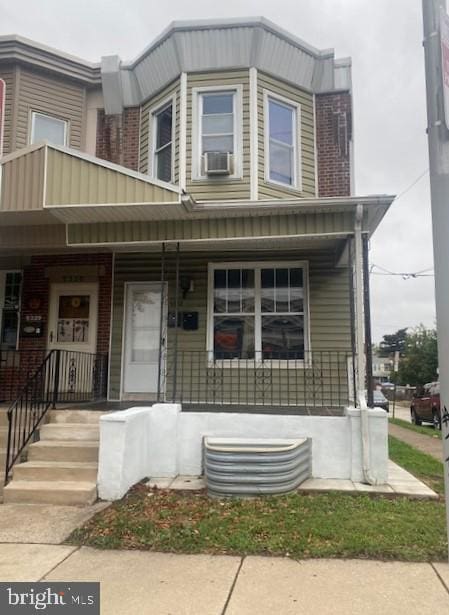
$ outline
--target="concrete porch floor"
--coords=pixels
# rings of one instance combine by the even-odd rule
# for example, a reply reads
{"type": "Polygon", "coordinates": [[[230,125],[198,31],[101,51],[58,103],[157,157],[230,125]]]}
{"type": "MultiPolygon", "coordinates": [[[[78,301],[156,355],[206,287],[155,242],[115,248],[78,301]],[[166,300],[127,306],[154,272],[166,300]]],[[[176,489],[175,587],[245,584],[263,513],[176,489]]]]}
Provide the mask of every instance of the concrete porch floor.
{"type": "MultiPolygon", "coordinates": [[[[311,478],[301,484],[297,491],[306,493],[336,491],[348,493],[368,493],[395,496],[404,496],[416,499],[439,499],[438,495],[426,485],[411,474],[390,460],[388,470],[388,481],[385,485],[372,486],[350,480],[336,479],[321,479],[311,478]]],[[[146,485],[150,487],[156,487],[160,489],[183,490],[200,490],[206,488],[204,477],[192,476],[179,476],[175,478],[151,478],[146,485]]]]}

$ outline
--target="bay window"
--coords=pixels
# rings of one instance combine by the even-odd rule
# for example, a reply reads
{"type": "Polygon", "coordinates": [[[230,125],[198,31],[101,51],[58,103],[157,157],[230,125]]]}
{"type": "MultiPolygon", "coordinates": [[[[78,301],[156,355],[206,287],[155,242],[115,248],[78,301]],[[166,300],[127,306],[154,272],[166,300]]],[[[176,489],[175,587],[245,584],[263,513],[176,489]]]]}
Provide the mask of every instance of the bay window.
{"type": "Polygon", "coordinates": [[[173,136],[174,132],[173,125],[174,124],[173,99],[169,103],[164,105],[152,113],[153,133],[152,174],[153,178],[169,183],[173,181],[173,136]]]}
{"type": "Polygon", "coordinates": [[[304,360],[307,344],[307,294],[306,265],[302,263],[262,263],[258,264],[210,264],[209,325],[209,351],[213,352],[214,359],[230,360],[237,359],[271,360],[304,360]]]}
{"type": "Polygon", "coordinates": [[[265,92],[265,131],[266,180],[292,187],[299,187],[298,156],[299,143],[298,136],[298,126],[299,106],[265,92]]]}

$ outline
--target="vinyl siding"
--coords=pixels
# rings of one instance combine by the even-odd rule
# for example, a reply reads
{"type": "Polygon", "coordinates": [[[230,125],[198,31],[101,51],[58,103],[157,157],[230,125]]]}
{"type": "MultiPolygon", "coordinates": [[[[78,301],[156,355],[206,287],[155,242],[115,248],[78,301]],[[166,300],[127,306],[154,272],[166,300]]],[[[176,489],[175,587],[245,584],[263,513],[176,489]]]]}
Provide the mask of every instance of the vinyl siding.
{"type": "Polygon", "coordinates": [[[69,147],[80,149],[83,143],[85,126],[85,101],[86,95],[85,88],[70,81],[48,76],[44,73],[21,68],[19,74],[17,108],[16,141],[11,149],[19,149],[28,145],[31,126],[31,112],[35,111],[50,115],[69,122],[69,147]]]}
{"type": "MultiPolygon", "coordinates": [[[[309,266],[310,337],[312,351],[336,351],[349,352],[351,347],[349,278],[347,268],[338,269],[333,266],[333,254],[326,252],[295,251],[255,252],[201,253],[182,253],[180,261],[180,275],[187,275],[194,283],[194,291],[187,294],[185,301],[179,294],[179,311],[197,311],[199,316],[199,327],[197,331],[185,331],[178,328],[178,350],[205,352],[206,348],[207,316],[207,286],[209,262],[233,261],[242,262],[249,261],[308,260],[309,266]]],[[[110,369],[110,397],[115,400],[120,396],[120,389],[124,314],[124,283],[135,281],[161,281],[161,267],[160,254],[150,253],[116,253],[115,264],[110,369]]],[[[171,253],[166,259],[165,278],[168,282],[168,311],[173,313],[175,305],[175,254],[171,253]]],[[[178,371],[180,391],[184,387],[187,395],[188,381],[194,370],[204,369],[203,361],[198,355],[198,366],[191,361],[183,373],[178,371]]],[[[169,373],[167,388],[171,387],[170,369],[174,359],[173,352],[175,329],[169,327],[167,340],[169,373]]],[[[328,389],[327,396],[333,384],[328,382],[328,389]]]]}
{"type": "Polygon", "coordinates": [[[44,191],[45,155],[45,148],[38,149],[18,157],[3,164],[2,172],[0,208],[1,211],[23,211],[42,210],[43,206],[44,191]]]}
{"type": "Polygon", "coordinates": [[[53,149],[49,146],[48,151],[46,199],[46,205],[71,204],[86,204],[119,203],[170,202],[178,201],[178,194],[137,178],[128,176],[121,172],[53,149]]]}
{"type": "Polygon", "coordinates": [[[140,131],[139,166],[140,173],[149,173],[150,163],[149,165],[150,145],[153,138],[153,134],[151,134],[151,123],[150,112],[166,99],[174,95],[175,98],[175,123],[174,144],[174,183],[178,183],[179,179],[179,145],[180,99],[180,81],[178,79],[171,84],[157,95],[146,102],[141,108],[140,131]]]}
{"type": "Polygon", "coordinates": [[[219,200],[250,199],[250,128],[249,93],[249,70],[244,70],[219,73],[201,73],[188,75],[187,82],[187,132],[186,165],[187,190],[197,200],[219,200]],[[192,105],[195,104],[192,94],[192,88],[218,86],[228,86],[230,90],[237,85],[241,85],[243,89],[242,94],[242,179],[233,179],[213,178],[201,180],[192,180],[192,158],[195,154],[192,150],[192,105]]]}
{"type": "Polygon", "coordinates": [[[14,91],[16,79],[16,69],[12,66],[0,66],[0,78],[4,80],[6,85],[5,100],[4,130],[3,143],[3,153],[8,155],[12,150],[12,141],[13,119],[14,97],[14,91]]]}
{"type": "Polygon", "coordinates": [[[135,241],[202,240],[211,239],[226,239],[277,236],[316,235],[331,233],[345,234],[354,232],[353,213],[291,214],[282,214],[259,217],[239,217],[184,220],[173,220],[135,223],[131,222],[76,224],[68,224],[68,241],[73,244],[106,243],[127,243],[135,241]]]}
{"type": "Polygon", "coordinates": [[[313,95],[260,72],[258,72],[257,82],[258,130],[259,155],[258,160],[259,194],[259,198],[285,198],[297,194],[298,196],[315,197],[315,149],[314,126],[314,108],[313,95]],[[300,105],[301,121],[301,163],[302,191],[267,182],[265,178],[265,125],[264,90],[277,94],[300,105]]]}
{"type": "Polygon", "coordinates": [[[45,224],[40,225],[0,226],[0,251],[6,253],[10,250],[16,250],[25,251],[33,249],[40,250],[44,250],[66,249],[66,240],[65,225],[61,224],[45,224]]]}

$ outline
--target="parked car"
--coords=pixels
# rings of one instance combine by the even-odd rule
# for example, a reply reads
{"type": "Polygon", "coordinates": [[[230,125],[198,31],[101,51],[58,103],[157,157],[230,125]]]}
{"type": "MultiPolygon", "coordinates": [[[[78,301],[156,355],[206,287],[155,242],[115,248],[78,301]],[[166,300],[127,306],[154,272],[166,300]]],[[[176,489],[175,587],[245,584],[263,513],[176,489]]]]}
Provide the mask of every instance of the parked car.
{"type": "Polygon", "coordinates": [[[432,423],[436,429],[441,429],[440,391],[440,386],[439,382],[426,383],[423,387],[418,388],[415,393],[411,402],[410,410],[411,414],[411,421],[416,425],[421,425],[423,422],[432,423]]]}
{"type": "Polygon", "coordinates": [[[373,393],[373,399],[374,407],[383,409],[387,412],[389,412],[389,402],[388,400],[383,394],[380,390],[374,390],[373,393]]]}

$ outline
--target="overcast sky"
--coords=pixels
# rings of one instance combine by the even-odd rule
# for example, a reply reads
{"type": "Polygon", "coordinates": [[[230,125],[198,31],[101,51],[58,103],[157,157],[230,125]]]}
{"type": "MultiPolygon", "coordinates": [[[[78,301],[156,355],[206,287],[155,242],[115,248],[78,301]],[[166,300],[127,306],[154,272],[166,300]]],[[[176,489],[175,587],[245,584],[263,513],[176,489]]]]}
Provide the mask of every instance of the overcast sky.
{"type": "MultiPolygon", "coordinates": [[[[172,20],[263,15],[318,48],[334,47],[337,57],[351,56],[353,61],[356,194],[386,193],[399,195],[410,187],[428,168],[422,34],[421,0],[227,0],[221,3],[207,0],[165,0],[161,2],[142,0],[0,0],[0,34],[16,33],[93,61],[98,61],[102,55],[117,54],[125,60],[132,59],[158,35],[172,20]]],[[[394,272],[415,272],[433,267],[429,190],[428,173],[394,203],[371,242],[370,262],[394,272]]],[[[404,280],[399,277],[371,275],[373,338],[377,343],[384,334],[423,323],[428,326],[434,326],[434,277],[404,280]]]]}

